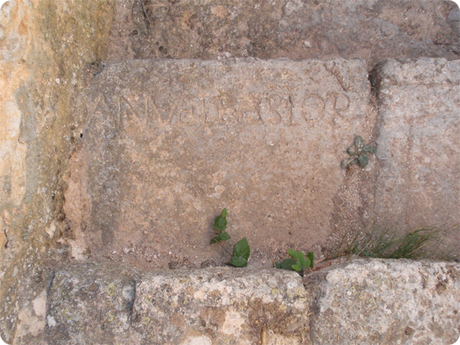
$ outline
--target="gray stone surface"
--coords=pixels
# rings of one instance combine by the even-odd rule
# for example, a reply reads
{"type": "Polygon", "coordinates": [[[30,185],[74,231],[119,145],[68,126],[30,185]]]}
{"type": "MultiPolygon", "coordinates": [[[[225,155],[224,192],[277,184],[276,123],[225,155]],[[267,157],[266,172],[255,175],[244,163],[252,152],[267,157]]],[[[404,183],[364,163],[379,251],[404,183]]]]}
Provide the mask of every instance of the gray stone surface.
{"type": "Polygon", "coordinates": [[[204,270],[189,270],[157,272],[146,275],[137,286],[134,308],[134,327],[145,339],[149,339],[148,344],[232,344],[236,345],[267,344],[292,345],[309,344],[309,297],[302,284],[300,276],[295,272],[272,269],[260,270],[223,267],[204,270]]]}
{"type": "Polygon", "coordinates": [[[255,270],[225,267],[200,270],[159,270],[141,274],[130,268],[103,261],[82,263],[59,269],[47,292],[40,299],[47,298],[45,335],[42,339],[42,344],[169,344],[259,344],[263,345],[328,344],[453,344],[460,334],[460,264],[456,263],[402,260],[358,259],[310,273],[301,278],[297,273],[274,269],[255,270]]]}
{"type": "Polygon", "coordinates": [[[345,151],[356,135],[369,136],[372,130],[373,114],[370,110],[370,91],[365,64],[360,60],[307,61],[299,62],[284,60],[261,61],[249,59],[230,61],[166,60],[132,61],[108,65],[93,81],[87,92],[87,126],[83,133],[83,145],[81,170],[86,168],[86,177],[76,184],[90,202],[86,215],[85,234],[86,242],[93,252],[100,247],[109,254],[129,251],[128,242],[133,243],[134,251],[148,255],[160,266],[164,249],[167,256],[187,254],[186,260],[197,266],[206,261],[221,262],[223,255],[208,245],[213,236],[212,221],[224,206],[228,209],[229,234],[235,241],[246,236],[255,254],[267,255],[288,242],[297,248],[307,250],[312,244],[324,241],[331,226],[330,219],[334,210],[332,201],[345,177],[346,171],[340,167],[340,162],[346,155],[345,151]]]}
{"type": "Polygon", "coordinates": [[[132,311],[135,295],[136,282],[141,275],[133,268],[110,262],[103,261],[101,262],[91,262],[77,263],[56,271],[47,293],[47,300],[46,325],[44,337],[46,344],[104,344],[109,345],[124,343],[130,338],[129,328],[131,323],[132,311]]]}
{"type": "Polygon", "coordinates": [[[307,289],[313,294],[311,336],[312,344],[433,344],[453,344],[460,336],[460,264],[456,263],[400,260],[387,260],[379,259],[369,260],[359,259],[345,264],[308,275],[304,280],[307,289]]]}
{"type": "MultiPolygon", "coordinates": [[[[379,101],[378,150],[377,154],[380,164],[376,189],[375,213],[379,222],[393,224],[401,228],[414,228],[425,225],[460,224],[460,64],[459,60],[449,62],[444,59],[433,59],[421,58],[416,60],[405,62],[390,60],[376,67],[375,72],[379,101]]],[[[458,236],[453,239],[458,245],[458,236]]]]}

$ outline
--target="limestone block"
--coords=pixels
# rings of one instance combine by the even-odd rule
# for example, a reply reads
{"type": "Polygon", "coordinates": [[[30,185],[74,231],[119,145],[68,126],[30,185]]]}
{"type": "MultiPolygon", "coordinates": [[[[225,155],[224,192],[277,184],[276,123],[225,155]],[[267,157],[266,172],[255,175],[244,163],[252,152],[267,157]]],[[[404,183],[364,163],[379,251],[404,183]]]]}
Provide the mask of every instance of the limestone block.
{"type": "Polygon", "coordinates": [[[385,260],[381,259],[367,260],[361,259],[327,270],[313,273],[305,278],[306,288],[313,294],[311,336],[312,344],[412,344],[453,344],[460,336],[460,264],[441,262],[418,262],[406,260],[385,260]]]}
{"type": "Polygon", "coordinates": [[[133,327],[151,344],[233,344],[238,345],[249,344],[277,344],[281,345],[310,344],[309,335],[309,297],[302,284],[301,277],[295,272],[272,269],[260,270],[223,267],[204,270],[183,270],[163,271],[147,274],[136,287],[136,299],[134,304],[133,327]]]}
{"type": "Polygon", "coordinates": [[[213,253],[208,247],[213,234],[211,223],[224,206],[228,208],[231,237],[247,237],[252,247],[271,253],[272,237],[279,244],[291,238],[307,247],[326,238],[333,206],[332,199],[345,176],[345,170],[340,167],[345,151],[356,135],[369,136],[372,128],[369,108],[370,92],[365,65],[362,60],[304,61],[277,60],[263,61],[249,59],[222,61],[174,60],[131,61],[109,65],[92,82],[87,91],[87,127],[83,134],[84,154],[88,168],[88,195],[92,201],[91,218],[86,235],[92,245],[98,244],[120,252],[119,244],[129,241],[140,244],[151,243],[178,253],[185,248],[198,263],[209,259],[213,253]]]}
{"type": "Polygon", "coordinates": [[[304,60],[313,58],[330,59],[337,57],[351,58],[360,57],[366,60],[371,68],[377,63],[387,58],[418,56],[444,57],[449,59],[456,58],[459,45],[458,8],[452,1],[412,0],[339,0],[317,1],[283,0],[258,1],[250,0],[177,0],[172,4],[162,0],[146,0],[141,4],[123,0],[117,2],[117,20],[109,50],[109,59],[115,61],[122,59],[181,58],[214,59],[225,57],[255,57],[265,59],[285,57],[297,60],[304,60]]]}
{"type": "Polygon", "coordinates": [[[411,228],[422,226],[448,223],[452,224],[460,222],[460,64],[459,60],[449,62],[444,59],[435,59],[422,58],[405,63],[390,59],[376,68],[376,78],[379,101],[378,151],[377,156],[380,162],[376,191],[375,212],[380,222],[390,222],[400,227],[411,228]]]}
{"type": "Polygon", "coordinates": [[[75,264],[57,271],[50,285],[48,297],[45,338],[48,344],[116,344],[127,343],[126,339],[130,337],[128,330],[130,325],[132,309],[135,296],[135,282],[139,276],[135,269],[126,267],[120,264],[105,262],[85,262],[79,264],[75,264]]]}

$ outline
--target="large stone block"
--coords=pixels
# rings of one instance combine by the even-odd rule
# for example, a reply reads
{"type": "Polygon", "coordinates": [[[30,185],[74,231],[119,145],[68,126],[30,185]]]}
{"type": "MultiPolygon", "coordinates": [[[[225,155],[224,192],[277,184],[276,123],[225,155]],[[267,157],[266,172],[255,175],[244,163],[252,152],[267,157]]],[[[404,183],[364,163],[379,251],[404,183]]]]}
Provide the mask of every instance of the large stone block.
{"type": "Polygon", "coordinates": [[[305,290],[300,277],[296,272],[271,269],[263,270],[239,269],[225,267],[203,270],[162,271],[146,275],[136,287],[136,299],[133,310],[134,328],[146,340],[142,344],[231,344],[238,345],[267,344],[291,345],[310,344],[309,325],[309,295],[305,290]]]}
{"type": "Polygon", "coordinates": [[[160,251],[175,255],[186,252],[189,260],[198,263],[214,258],[218,263],[222,255],[209,248],[209,241],[213,236],[212,221],[224,206],[228,209],[229,233],[235,240],[246,236],[254,252],[271,252],[288,242],[306,250],[314,243],[324,241],[330,228],[330,218],[334,208],[332,200],[345,176],[345,170],[340,167],[346,149],[357,135],[369,136],[372,129],[372,116],[369,108],[370,92],[365,65],[361,60],[308,61],[296,62],[285,60],[260,61],[254,60],[218,61],[176,60],[153,60],[149,61],[132,61],[108,65],[93,81],[87,92],[87,126],[83,134],[83,157],[87,165],[87,197],[91,202],[85,236],[89,245],[104,247],[111,256],[114,251],[120,253],[128,241],[136,244],[138,252],[164,255],[160,251]]]}
{"type": "Polygon", "coordinates": [[[456,263],[434,262],[418,262],[406,260],[366,260],[360,259],[323,271],[313,273],[305,277],[306,288],[313,294],[311,333],[312,344],[413,344],[453,344],[460,336],[460,265],[456,263]]]}
{"type": "Polygon", "coordinates": [[[389,60],[377,67],[375,71],[379,102],[378,149],[377,156],[380,162],[376,190],[375,213],[380,223],[390,223],[402,228],[413,228],[426,225],[453,224],[460,222],[460,60],[448,62],[444,59],[433,59],[421,58],[413,61],[403,62],[389,60]]]}

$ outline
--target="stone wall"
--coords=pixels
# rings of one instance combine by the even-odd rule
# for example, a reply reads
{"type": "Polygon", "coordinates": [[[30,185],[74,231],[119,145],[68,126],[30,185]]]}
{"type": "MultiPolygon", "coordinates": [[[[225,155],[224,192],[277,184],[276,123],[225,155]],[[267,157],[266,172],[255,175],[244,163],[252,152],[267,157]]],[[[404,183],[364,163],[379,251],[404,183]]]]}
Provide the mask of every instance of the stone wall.
{"type": "MultiPolygon", "coordinates": [[[[88,167],[86,155],[99,152],[84,144],[87,137],[97,144],[98,136],[91,137],[90,119],[85,112],[86,100],[81,97],[94,76],[104,70],[105,63],[135,58],[200,59],[251,58],[305,60],[311,58],[331,61],[338,58],[362,58],[363,64],[361,78],[378,63],[387,58],[441,57],[448,60],[420,60],[406,64],[390,61],[376,69],[375,86],[380,89],[378,118],[375,107],[368,112],[369,117],[379,119],[376,128],[371,121],[364,131],[369,139],[377,139],[380,147],[375,166],[368,170],[353,170],[343,177],[344,172],[325,164],[327,182],[338,174],[340,182],[333,200],[305,195],[292,184],[286,191],[295,191],[311,206],[320,206],[329,219],[322,219],[319,213],[312,220],[323,224],[312,226],[324,235],[328,230],[332,233],[372,217],[391,214],[397,224],[410,227],[421,222],[458,221],[458,169],[450,161],[458,152],[458,101],[454,92],[458,86],[458,63],[446,62],[459,57],[459,11],[451,1],[281,1],[259,2],[159,1],[97,0],[93,1],[9,0],[0,9],[0,328],[4,339],[9,342],[36,343],[43,338],[48,290],[57,264],[64,266],[75,259],[108,256],[115,260],[132,262],[140,267],[210,266],[223,263],[222,252],[214,251],[209,260],[186,261],[198,249],[182,247],[175,254],[166,246],[151,247],[147,253],[138,253],[134,243],[118,243],[119,248],[111,248],[110,236],[91,241],[83,235],[87,226],[94,226],[99,210],[106,220],[117,212],[116,203],[101,204],[99,209],[92,204],[92,197],[98,193],[85,174],[99,164],[96,157],[88,167]],[[424,95],[424,107],[408,114],[406,100],[415,101],[419,93],[424,95]],[[403,69],[423,70],[409,76],[403,69]],[[388,199],[389,193],[398,199],[397,204],[388,199]],[[374,186],[380,186],[381,193],[374,193],[374,186]],[[428,137],[430,148],[421,143],[428,137]],[[88,243],[97,245],[93,253],[88,243]],[[87,222],[92,211],[93,222],[87,222]]],[[[306,250],[311,244],[306,233],[298,225],[296,230],[302,241],[292,238],[278,243],[287,236],[282,228],[276,240],[263,250],[253,252],[253,263],[265,268],[291,246],[306,250]]],[[[324,107],[332,111],[340,111],[344,98],[326,98],[324,107]]],[[[146,228],[141,230],[137,241],[153,240],[158,244],[146,228]]],[[[189,241],[208,242],[201,225],[199,236],[189,235],[189,241]]],[[[222,177],[216,175],[202,182],[215,188],[222,177]]],[[[341,150],[335,141],[335,147],[325,146],[337,159],[341,150]]],[[[131,117],[130,102],[123,102],[123,110],[131,117]]],[[[241,223],[234,233],[242,236],[246,230],[241,223]]],[[[206,214],[203,223],[210,223],[216,214],[206,214]]],[[[92,234],[111,233],[95,226],[92,234]]],[[[304,174],[294,161],[292,171],[304,174]]],[[[165,243],[172,243],[165,226],[165,243]]],[[[371,101],[366,106],[375,106],[372,96],[366,95],[371,101]]],[[[92,87],[107,74],[102,72],[92,87]]],[[[216,188],[213,193],[224,193],[223,188],[216,188]]],[[[255,227],[265,223],[258,221],[249,225],[255,227]]],[[[298,210],[289,216],[303,216],[298,210]]],[[[266,222],[274,222],[268,212],[266,222]]],[[[245,109],[251,109],[251,102],[246,102],[245,109]]],[[[317,158],[305,162],[323,162],[317,158]]],[[[176,195],[187,195],[177,189],[176,195]]],[[[320,251],[320,235],[316,248],[320,251]]],[[[256,180],[250,188],[257,188],[256,180]]],[[[111,65],[107,71],[118,68],[111,65]]],[[[190,336],[202,339],[194,333],[190,336]]]]}

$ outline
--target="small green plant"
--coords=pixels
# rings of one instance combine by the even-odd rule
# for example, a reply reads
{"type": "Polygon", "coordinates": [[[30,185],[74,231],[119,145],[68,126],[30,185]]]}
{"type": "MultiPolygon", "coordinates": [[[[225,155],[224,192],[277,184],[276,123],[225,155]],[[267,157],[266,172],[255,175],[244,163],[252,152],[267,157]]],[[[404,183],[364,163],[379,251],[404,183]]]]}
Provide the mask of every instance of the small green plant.
{"type": "Polygon", "coordinates": [[[341,167],[347,169],[354,164],[359,164],[362,168],[366,167],[369,162],[369,156],[376,153],[377,147],[365,143],[361,136],[357,136],[354,141],[354,148],[353,146],[347,149],[347,153],[348,153],[350,157],[341,161],[341,167]]]}
{"type": "Polygon", "coordinates": [[[306,258],[303,252],[299,251],[295,251],[289,248],[288,253],[291,257],[290,259],[286,259],[280,263],[279,261],[275,263],[275,268],[300,272],[304,269],[310,267],[308,268],[313,268],[314,258],[314,252],[308,252],[306,258]]]}
{"type": "MultiPolygon", "coordinates": [[[[233,250],[233,254],[230,262],[233,266],[238,267],[246,267],[248,259],[250,255],[250,248],[247,239],[243,238],[234,245],[233,250]]],[[[216,236],[211,240],[210,244],[220,243],[223,249],[228,252],[222,244],[223,241],[226,241],[231,238],[226,231],[227,223],[226,216],[227,218],[227,211],[225,207],[219,216],[216,217],[214,223],[214,228],[216,232],[216,236]]]]}
{"type": "Polygon", "coordinates": [[[231,238],[225,230],[227,225],[227,219],[226,221],[227,212],[226,208],[224,208],[221,213],[220,215],[215,218],[214,227],[217,233],[215,237],[211,240],[211,244],[213,244],[221,241],[225,241],[231,238]]]}
{"type": "Polygon", "coordinates": [[[248,242],[246,238],[243,238],[233,246],[233,255],[230,262],[233,266],[238,267],[245,267],[247,266],[247,262],[250,255],[250,248],[248,242]]]}

